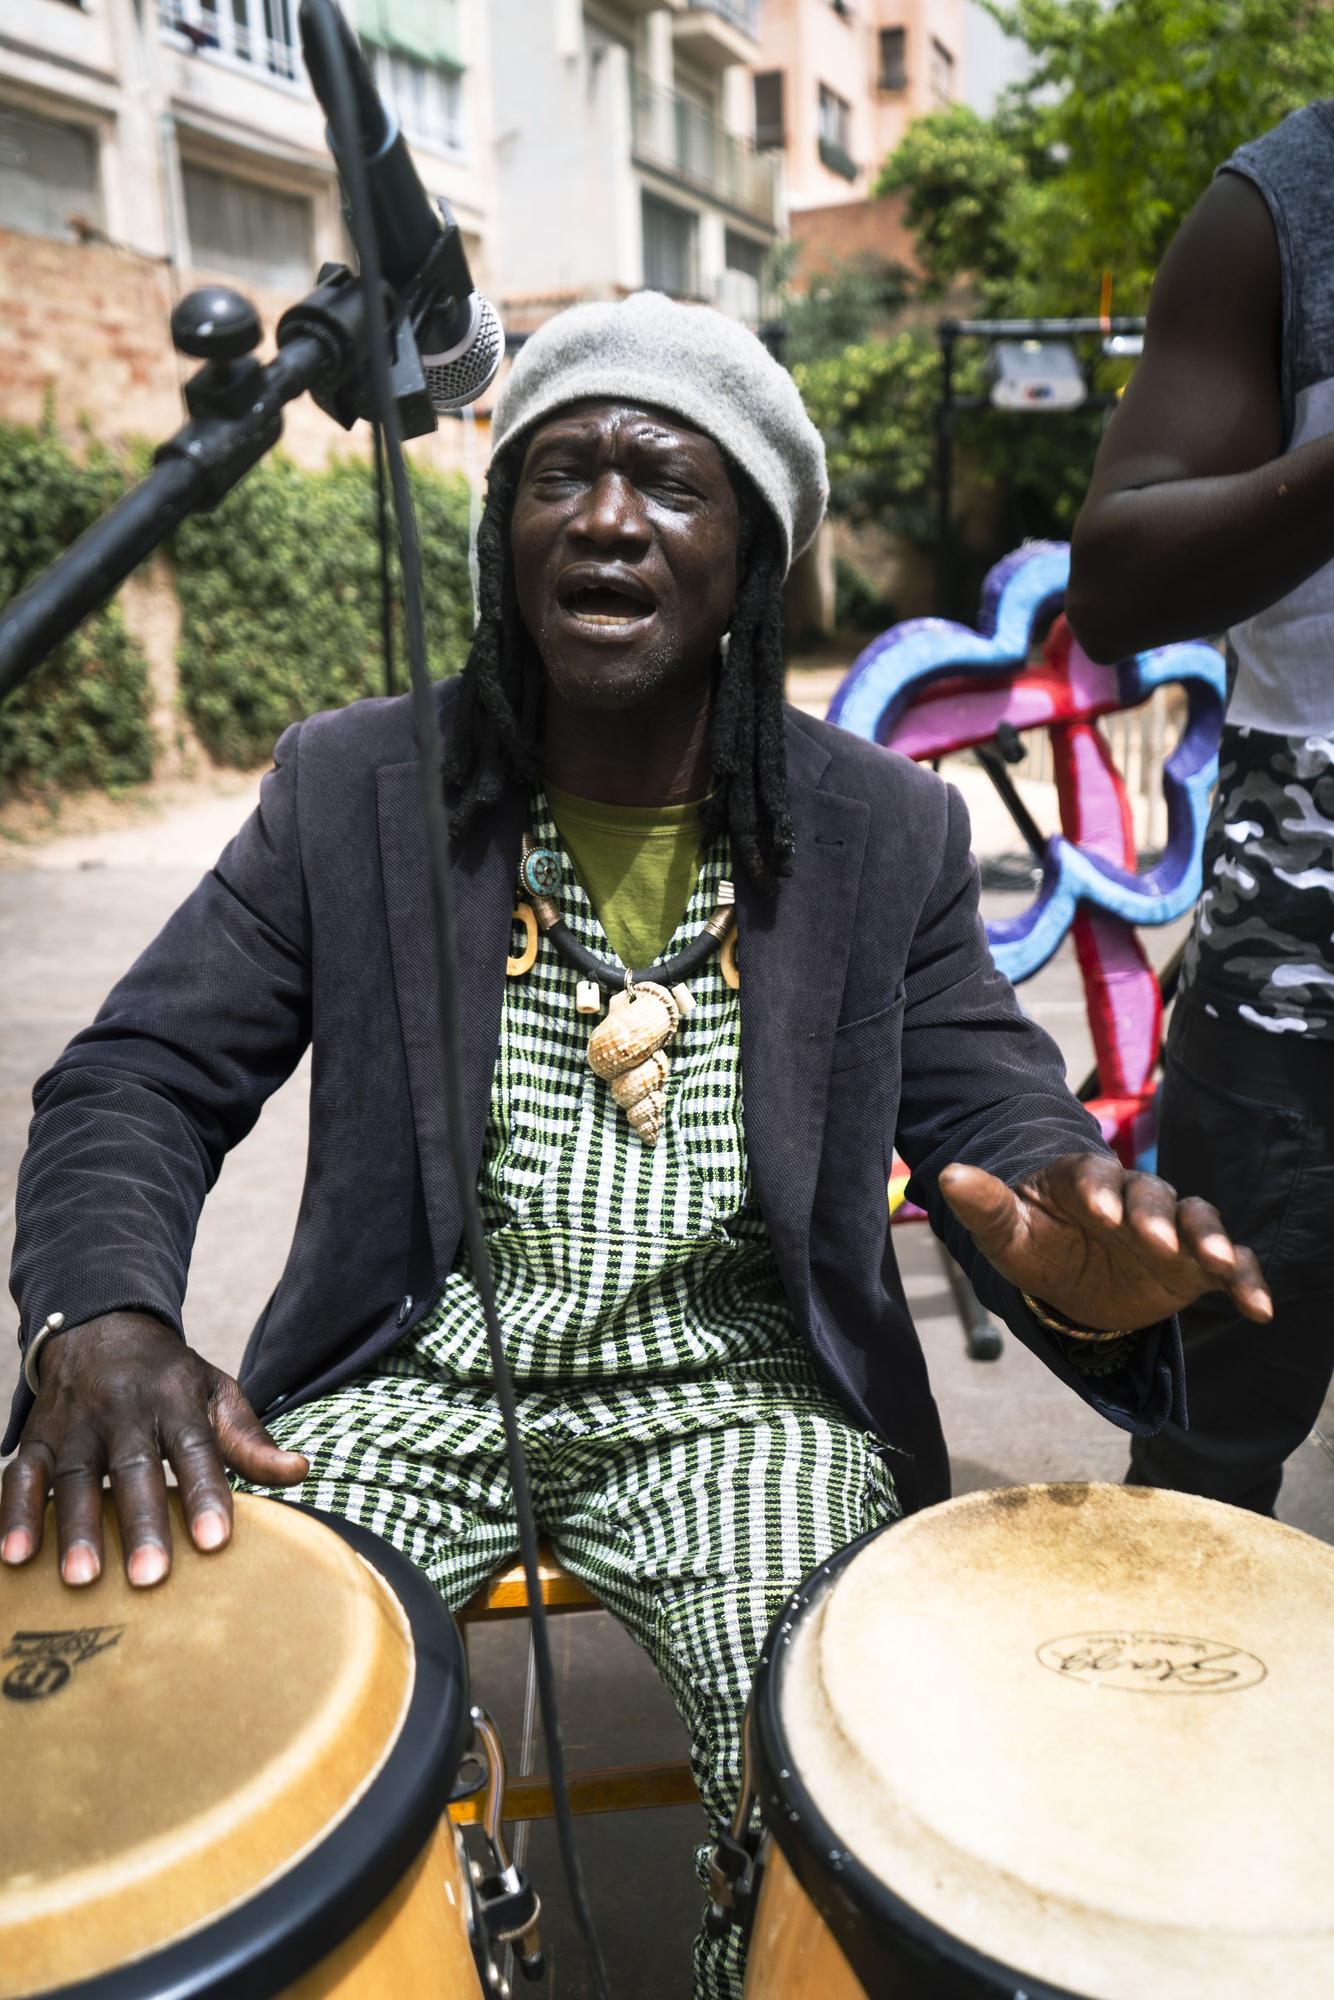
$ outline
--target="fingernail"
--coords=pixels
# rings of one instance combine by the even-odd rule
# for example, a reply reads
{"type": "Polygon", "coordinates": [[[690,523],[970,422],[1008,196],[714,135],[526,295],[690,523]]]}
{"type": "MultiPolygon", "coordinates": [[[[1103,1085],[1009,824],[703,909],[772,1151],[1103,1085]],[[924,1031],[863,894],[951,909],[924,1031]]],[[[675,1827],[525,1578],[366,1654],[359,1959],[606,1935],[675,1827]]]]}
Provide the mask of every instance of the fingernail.
{"type": "Polygon", "coordinates": [[[0,1546],[0,1558],[9,1563],[20,1563],[27,1560],[31,1552],[31,1540],[26,1531],[16,1529],[11,1531],[0,1546]]]}
{"type": "Polygon", "coordinates": [[[159,1545],[147,1544],[136,1549],[129,1558],[127,1568],[130,1581],[133,1585],[141,1587],[154,1585],[167,1574],[168,1562],[165,1551],[159,1545]]]}
{"type": "Polygon", "coordinates": [[[95,1551],[88,1544],[78,1544],[68,1551],[62,1564],[62,1577],[65,1583],[72,1585],[85,1585],[95,1580],[99,1574],[100,1564],[95,1551]]]}
{"type": "Polygon", "coordinates": [[[212,1550],[222,1545],[227,1535],[227,1522],[220,1512],[210,1510],[196,1518],[193,1524],[193,1538],[197,1547],[203,1550],[212,1550]]]}
{"type": "Polygon", "coordinates": [[[1229,1262],[1235,1262],[1235,1248],[1225,1236],[1210,1236],[1204,1240],[1203,1247],[1208,1254],[1229,1262]]]}

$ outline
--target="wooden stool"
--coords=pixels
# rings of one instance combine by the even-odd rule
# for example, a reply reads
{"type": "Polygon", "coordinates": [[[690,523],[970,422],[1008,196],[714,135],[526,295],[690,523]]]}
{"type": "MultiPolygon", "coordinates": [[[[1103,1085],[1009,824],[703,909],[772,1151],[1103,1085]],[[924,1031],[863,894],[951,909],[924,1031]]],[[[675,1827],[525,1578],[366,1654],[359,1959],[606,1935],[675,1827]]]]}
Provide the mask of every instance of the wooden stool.
{"type": "MultiPolygon", "coordinates": [[[[623,1765],[569,1773],[568,1785],[571,1808],[575,1814],[615,1812],[694,1802],[698,1794],[689,1763],[684,1760],[672,1763],[623,1765]]],[[[529,1601],[521,1562],[493,1577],[459,1613],[459,1623],[466,1650],[472,1625],[528,1615],[529,1601]]],[[[552,1615],[604,1609],[594,1594],[560,1565],[548,1541],[539,1544],[539,1566],[543,1604],[552,1615]]],[[[545,1780],[522,1775],[507,1782],[504,1819],[519,1822],[547,1819],[553,1816],[551,1788],[545,1780]]],[[[454,1820],[465,1824],[483,1819],[485,1792],[451,1806],[454,1820]]]]}

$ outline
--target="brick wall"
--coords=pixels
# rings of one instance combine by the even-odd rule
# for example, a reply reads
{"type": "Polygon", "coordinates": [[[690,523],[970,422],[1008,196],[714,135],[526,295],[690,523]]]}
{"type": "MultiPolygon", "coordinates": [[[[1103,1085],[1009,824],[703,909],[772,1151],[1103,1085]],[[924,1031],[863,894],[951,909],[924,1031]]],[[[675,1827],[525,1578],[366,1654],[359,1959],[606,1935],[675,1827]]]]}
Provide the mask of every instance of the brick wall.
{"type": "MultiPolygon", "coordinates": [[[[160,264],[98,244],[79,245],[0,229],[0,422],[36,423],[48,397],[53,397],[58,431],[75,440],[85,420],[96,437],[116,446],[134,438],[165,439],[185,421],[179,383],[199,365],[174,354],[167,325],[174,297],[206,279],[203,273],[176,275],[160,264]]],[[[303,466],[322,466],[331,451],[365,453],[369,441],[365,425],[347,435],[304,396],[285,411],[284,449],[303,466]]],[[[464,425],[446,418],[435,435],[412,442],[412,455],[445,470],[467,470],[464,425]]],[[[259,312],[266,334],[261,356],[273,353],[273,329],[291,297],[242,285],[259,312]]],[[[486,464],[485,421],[476,440],[479,465],[486,464]]]]}
{"type": "Polygon", "coordinates": [[[893,195],[794,211],[790,217],[791,234],[800,251],[797,276],[799,283],[809,283],[813,276],[859,254],[872,253],[903,265],[916,273],[918,269],[913,239],[903,220],[903,196],[893,195]]]}
{"type": "MultiPolygon", "coordinates": [[[[186,420],[179,383],[200,364],[175,355],[167,326],[173,299],[204,280],[205,273],[179,278],[163,265],[100,245],[78,245],[0,229],[0,421],[35,425],[52,399],[57,430],[78,448],[86,429],[113,448],[136,439],[163,441],[186,420]]],[[[148,660],[159,749],[155,775],[170,778],[208,765],[178,703],[175,657],[180,615],[167,565],[157,556],[129,578],[118,599],[129,630],[143,647],[148,660]]],[[[365,455],[370,445],[365,424],[346,434],[304,396],[286,408],[283,447],[299,464],[318,469],[334,453],[365,455]]],[[[434,435],[411,442],[409,453],[445,472],[464,470],[480,481],[488,454],[486,420],[476,428],[471,469],[464,425],[446,418],[434,435]]],[[[273,353],[272,329],[291,299],[247,285],[242,288],[258,309],[266,334],[261,356],[273,353]]]]}

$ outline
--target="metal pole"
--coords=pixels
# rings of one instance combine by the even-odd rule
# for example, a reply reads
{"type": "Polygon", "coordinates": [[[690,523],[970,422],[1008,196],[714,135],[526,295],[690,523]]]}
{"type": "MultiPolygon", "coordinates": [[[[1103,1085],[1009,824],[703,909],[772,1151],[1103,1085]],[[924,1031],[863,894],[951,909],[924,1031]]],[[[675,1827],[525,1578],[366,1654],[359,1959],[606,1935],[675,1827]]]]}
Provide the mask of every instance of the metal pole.
{"type": "Polygon", "coordinates": [[[941,322],[937,329],[941,359],[941,384],[937,412],[937,528],[936,600],[938,614],[947,618],[952,613],[954,592],[952,522],[952,457],[954,414],[954,353],[957,330],[955,322],[941,322]]]}
{"type": "Polygon", "coordinates": [[[393,603],[390,561],[389,524],[382,426],[375,422],[372,427],[378,530],[380,545],[381,632],[385,696],[390,698],[396,693],[393,648],[393,603]]]}

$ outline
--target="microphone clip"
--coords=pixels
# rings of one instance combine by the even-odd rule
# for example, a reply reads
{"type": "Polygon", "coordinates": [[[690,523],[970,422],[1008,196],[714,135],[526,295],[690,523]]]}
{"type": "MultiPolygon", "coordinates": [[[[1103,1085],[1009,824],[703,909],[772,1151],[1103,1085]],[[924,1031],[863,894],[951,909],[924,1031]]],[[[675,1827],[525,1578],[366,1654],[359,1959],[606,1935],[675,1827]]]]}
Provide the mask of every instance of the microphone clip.
{"type": "MultiPolygon", "coordinates": [[[[285,313],[276,328],[279,347],[300,336],[313,336],[328,348],[330,360],[329,380],[310,391],[317,406],[347,431],[359,420],[374,421],[374,407],[368,359],[363,336],[349,348],[349,312],[360,293],[360,280],[345,264],[325,263],[318,272],[316,289],[285,313]]],[[[386,285],[384,291],[390,350],[390,381],[404,439],[434,432],[437,423],[409,306],[386,285]]]]}

